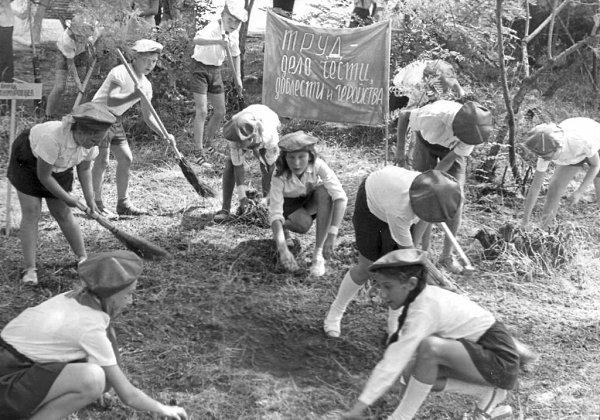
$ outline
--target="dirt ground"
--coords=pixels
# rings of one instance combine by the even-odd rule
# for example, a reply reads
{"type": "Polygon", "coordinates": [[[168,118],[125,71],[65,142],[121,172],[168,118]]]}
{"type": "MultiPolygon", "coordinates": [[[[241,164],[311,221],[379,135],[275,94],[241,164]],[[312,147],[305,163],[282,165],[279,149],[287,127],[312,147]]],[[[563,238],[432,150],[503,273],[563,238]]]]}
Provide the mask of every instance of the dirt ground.
{"type": "MultiPolygon", "coordinates": [[[[211,218],[220,207],[220,199],[201,199],[184,179],[171,153],[159,139],[147,140],[148,134],[131,138],[134,157],[130,186],[133,202],[148,207],[153,214],[137,218],[121,218],[113,222],[121,229],[154,242],[170,251],[172,259],[146,263],[132,308],[115,322],[126,373],[134,384],[160,400],[184,406],[194,419],[306,419],[335,418],[335,412],[352,404],[382,353],[386,311],[362,291],[344,317],[341,339],[326,339],[321,331],[322,319],[347,268],[357,259],[351,222],[355,192],[363,176],[384,164],[384,152],[379,131],[358,127],[350,128],[286,119],[283,132],[304,129],[322,138],[317,150],[339,176],[351,200],[340,231],[337,252],[324,278],[315,279],[306,275],[315,233],[299,236],[301,272],[286,274],[277,266],[269,230],[241,224],[214,225],[211,218]]],[[[483,260],[483,249],[473,237],[480,228],[497,229],[521,212],[522,198],[488,192],[481,194],[474,186],[468,186],[464,221],[459,240],[478,269],[473,276],[452,278],[467,296],[494,312],[516,336],[533,347],[542,356],[532,372],[524,372],[508,401],[520,418],[597,418],[600,411],[600,325],[599,320],[600,282],[600,214],[597,203],[561,207],[558,224],[571,235],[563,238],[572,258],[560,268],[547,268],[508,247],[497,260],[483,260]]],[[[73,256],[52,217],[44,210],[39,226],[39,287],[25,287],[18,281],[21,264],[20,244],[16,232],[0,240],[0,326],[27,307],[78,285],[73,256]]],[[[429,396],[417,418],[454,419],[473,406],[471,399],[445,394],[429,396]]],[[[71,419],[138,419],[150,417],[126,408],[114,398],[104,406],[96,404],[73,415],[71,419]]],[[[124,248],[110,233],[91,220],[79,216],[89,253],[124,248]]],[[[184,155],[192,148],[188,134],[192,105],[187,98],[175,105],[187,111],[175,115],[159,106],[168,127],[175,132],[184,155]]],[[[209,165],[193,166],[200,177],[219,192],[223,158],[216,154],[209,165]]],[[[371,418],[385,418],[400,401],[396,387],[371,408],[371,418]]],[[[115,206],[114,164],[112,160],[105,186],[105,201],[115,206]]],[[[44,49],[43,71],[46,93],[51,85],[51,46],[44,49]]],[[[6,136],[7,118],[1,118],[3,139],[0,151],[0,172],[5,173],[7,158],[6,136]]],[[[21,109],[20,127],[31,121],[31,107],[21,109]]],[[[257,165],[249,165],[253,186],[261,185],[257,165]]],[[[249,60],[248,74],[260,75],[260,61],[249,60]]],[[[259,102],[260,89],[249,88],[249,102],[259,102]]],[[[19,58],[19,67],[25,74],[29,57],[24,53],[19,58]]],[[[257,58],[262,48],[258,39],[249,52],[257,58]]],[[[436,230],[434,256],[439,250],[441,235],[436,230]]],[[[73,87],[65,99],[65,108],[74,98],[73,87]]],[[[226,142],[221,139],[216,150],[223,150],[226,142]]],[[[3,211],[5,197],[2,184],[3,211]]]]}

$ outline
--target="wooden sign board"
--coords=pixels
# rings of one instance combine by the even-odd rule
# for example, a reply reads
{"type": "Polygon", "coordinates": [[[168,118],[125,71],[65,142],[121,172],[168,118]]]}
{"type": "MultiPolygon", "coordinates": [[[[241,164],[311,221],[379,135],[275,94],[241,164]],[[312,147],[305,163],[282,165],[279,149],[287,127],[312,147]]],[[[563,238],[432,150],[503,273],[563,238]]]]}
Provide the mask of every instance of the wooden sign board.
{"type": "Polygon", "coordinates": [[[42,99],[42,91],[43,83],[0,83],[0,99],[28,100],[38,99],[42,99]]]}

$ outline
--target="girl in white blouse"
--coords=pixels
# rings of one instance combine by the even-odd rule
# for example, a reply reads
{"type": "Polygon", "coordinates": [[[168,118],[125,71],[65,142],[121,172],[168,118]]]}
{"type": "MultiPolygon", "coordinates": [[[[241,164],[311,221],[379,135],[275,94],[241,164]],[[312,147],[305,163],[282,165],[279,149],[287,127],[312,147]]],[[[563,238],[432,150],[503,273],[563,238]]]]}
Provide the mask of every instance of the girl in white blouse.
{"type": "Polygon", "coordinates": [[[511,419],[512,411],[509,406],[497,406],[506,398],[508,390],[514,388],[519,370],[519,357],[513,340],[503,324],[495,319],[494,315],[465,297],[427,283],[426,252],[415,249],[401,249],[387,254],[371,265],[369,269],[380,287],[385,302],[393,311],[402,308],[398,330],[391,336],[383,358],[374,369],[362,393],[350,411],[342,414],[342,419],[363,419],[363,411],[383,394],[403,372],[410,376],[399,406],[389,418],[399,420],[412,419],[431,390],[462,393],[476,397],[476,409],[466,417],[470,419],[511,419]],[[409,363],[414,356],[414,364],[409,363]]]}
{"type": "Polygon", "coordinates": [[[103,105],[92,103],[84,103],[60,121],[51,121],[36,125],[18,136],[12,147],[7,176],[17,191],[22,213],[20,232],[24,259],[23,282],[37,285],[36,262],[36,252],[39,220],[43,199],[45,199],[48,209],[57,222],[79,261],[86,258],[84,243],[80,229],[69,207],[77,207],[78,199],[70,194],[73,184],[73,167],[77,168],[78,178],[88,207],[93,211],[97,211],[94,201],[91,179],[91,162],[99,154],[97,145],[101,143],[109,127],[116,121],[114,115],[103,105]]]}
{"type": "Polygon", "coordinates": [[[275,174],[272,178],[269,196],[269,217],[281,264],[289,271],[297,270],[298,266],[294,256],[288,248],[289,237],[288,231],[307,233],[316,217],[316,238],[312,264],[310,270],[311,275],[317,277],[325,275],[325,258],[329,258],[334,247],[339,227],[346,209],[347,197],[338,178],[333,171],[322,159],[318,158],[314,146],[319,139],[300,130],[283,136],[279,144],[281,152],[276,162],[275,174]]]}

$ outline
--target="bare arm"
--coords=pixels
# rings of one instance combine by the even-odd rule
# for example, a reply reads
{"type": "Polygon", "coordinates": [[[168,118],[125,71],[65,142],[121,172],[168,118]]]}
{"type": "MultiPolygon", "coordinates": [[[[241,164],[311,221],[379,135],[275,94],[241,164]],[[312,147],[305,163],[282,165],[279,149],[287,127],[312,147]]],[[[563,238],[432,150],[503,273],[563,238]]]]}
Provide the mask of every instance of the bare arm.
{"type": "Polygon", "coordinates": [[[188,418],[184,409],[176,406],[166,406],[153,399],[131,384],[118,365],[103,367],[106,377],[107,383],[111,385],[119,397],[125,404],[138,410],[152,412],[170,419],[185,420],[188,418]]]}
{"type": "Polygon", "coordinates": [[[402,167],[406,167],[405,145],[406,141],[406,137],[410,116],[411,111],[405,111],[407,110],[401,112],[398,120],[397,131],[396,156],[396,164],[402,167]]]}
{"type": "Polygon", "coordinates": [[[447,172],[452,166],[456,160],[459,155],[455,152],[451,151],[436,165],[435,169],[440,171],[447,172]]]}
{"type": "Polygon", "coordinates": [[[527,194],[524,205],[524,211],[522,223],[522,226],[525,226],[529,223],[531,214],[534,206],[538,198],[544,178],[545,178],[545,172],[541,172],[536,170],[527,194]]]}
{"type": "Polygon", "coordinates": [[[82,191],[88,207],[94,211],[98,211],[97,210],[94,199],[94,194],[92,186],[91,165],[91,161],[84,161],[77,165],[78,178],[81,185],[82,191]]]}
{"type": "Polygon", "coordinates": [[[290,251],[287,246],[285,236],[283,230],[283,223],[279,220],[274,220],[271,225],[274,240],[279,254],[280,262],[285,269],[289,271],[294,271],[299,268],[294,256],[290,251]]]}

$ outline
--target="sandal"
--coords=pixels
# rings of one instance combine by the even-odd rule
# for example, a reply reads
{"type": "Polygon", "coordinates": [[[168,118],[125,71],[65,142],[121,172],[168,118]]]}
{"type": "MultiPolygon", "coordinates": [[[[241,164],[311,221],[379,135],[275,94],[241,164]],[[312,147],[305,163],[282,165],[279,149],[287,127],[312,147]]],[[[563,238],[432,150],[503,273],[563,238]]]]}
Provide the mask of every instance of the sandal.
{"type": "Polygon", "coordinates": [[[216,223],[222,223],[226,221],[230,218],[230,212],[226,210],[222,209],[221,209],[214,215],[213,220],[216,223]]]}

